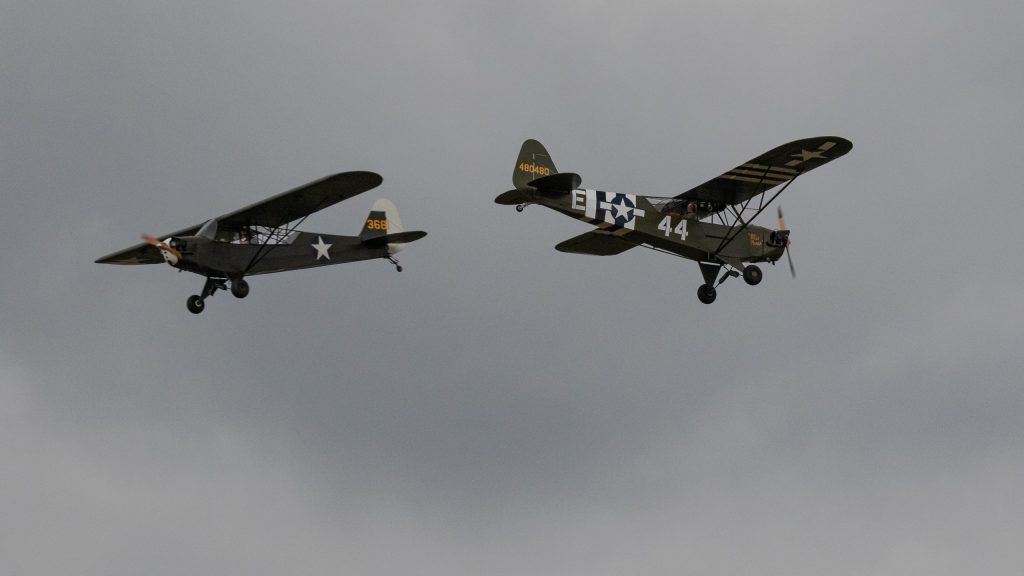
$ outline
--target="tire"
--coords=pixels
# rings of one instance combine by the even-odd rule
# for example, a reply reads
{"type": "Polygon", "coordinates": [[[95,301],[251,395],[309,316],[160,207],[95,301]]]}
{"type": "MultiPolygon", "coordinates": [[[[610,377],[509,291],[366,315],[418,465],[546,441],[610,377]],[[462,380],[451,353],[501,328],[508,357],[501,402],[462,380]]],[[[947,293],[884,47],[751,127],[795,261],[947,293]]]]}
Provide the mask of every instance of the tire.
{"type": "Polygon", "coordinates": [[[200,296],[196,295],[193,295],[188,298],[187,302],[187,306],[188,310],[194,314],[200,314],[204,310],[205,306],[204,300],[200,296]]]}
{"type": "Polygon", "coordinates": [[[710,304],[714,302],[717,296],[717,292],[714,287],[706,284],[699,286],[698,293],[698,299],[705,304],[710,304]]]}
{"type": "Polygon", "coordinates": [[[763,278],[763,273],[759,267],[754,265],[746,266],[743,272],[743,278],[747,284],[753,286],[759,284],[763,278]]]}
{"type": "Polygon", "coordinates": [[[239,299],[244,298],[249,294],[249,285],[244,279],[240,278],[231,282],[230,290],[232,295],[239,299]]]}

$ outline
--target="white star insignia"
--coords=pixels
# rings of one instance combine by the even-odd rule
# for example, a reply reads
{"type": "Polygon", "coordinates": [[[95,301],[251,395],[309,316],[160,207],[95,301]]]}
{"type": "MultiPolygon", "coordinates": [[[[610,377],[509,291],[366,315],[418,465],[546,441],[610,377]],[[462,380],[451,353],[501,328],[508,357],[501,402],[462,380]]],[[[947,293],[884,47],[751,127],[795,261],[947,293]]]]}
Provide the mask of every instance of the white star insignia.
{"type": "Polygon", "coordinates": [[[645,211],[632,206],[628,203],[628,199],[622,196],[617,196],[610,202],[600,202],[599,207],[606,212],[606,222],[616,224],[618,220],[623,220],[626,222],[625,226],[631,228],[630,222],[636,218],[644,216],[645,211]]]}
{"type": "Polygon", "coordinates": [[[806,150],[802,150],[798,153],[793,154],[792,157],[796,158],[797,157],[801,158],[801,162],[805,162],[812,159],[824,159],[823,155],[824,151],[819,149],[819,150],[808,151],[806,150]]]}
{"type": "Polygon", "coordinates": [[[323,242],[322,237],[318,236],[318,243],[310,245],[316,250],[317,255],[316,259],[318,260],[322,257],[330,260],[329,250],[334,244],[327,244],[323,242]]]}

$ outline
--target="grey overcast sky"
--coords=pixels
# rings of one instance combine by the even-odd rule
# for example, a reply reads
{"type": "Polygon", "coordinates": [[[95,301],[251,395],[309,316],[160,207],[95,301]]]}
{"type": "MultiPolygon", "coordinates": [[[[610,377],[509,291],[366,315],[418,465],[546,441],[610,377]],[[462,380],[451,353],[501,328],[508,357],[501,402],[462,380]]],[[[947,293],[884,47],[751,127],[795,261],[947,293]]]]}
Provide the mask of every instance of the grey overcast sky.
{"type": "Polygon", "coordinates": [[[21,575],[250,574],[542,574],[1019,575],[1024,561],[1024,409],[1020,246],[1024,3],[1010,1],[548,2],[111,1],[0,0],[0,573],[21,575]],[[770,265],[759,287],[728,281],[711,307],[696,301],[700,272],[694,263],[644,250],[606,258],[561,254],[552,247],[587,227],[536,206],[521,214],[492,200],[508,188],[519,144],[528,137],[544,141],[560,169],[580,173],[589,188],[673,196],[787,140],[835,134],[854,141],[852,153],[800,179],[782,195],[799,277],[770,265]],[[253,278],[246,301],[219,294],[198,317],[183,306],[203,280],[162,266],[103,267],[92,260],[136,242],[140,233],[165,234],[340,170],[372,170],[384,175],[382,187],[313,216],[304,230],[355,234],[375,197],[395,201],[407,227],[431,234],[402,253],[403,273],[380,261],[253,278]]]}

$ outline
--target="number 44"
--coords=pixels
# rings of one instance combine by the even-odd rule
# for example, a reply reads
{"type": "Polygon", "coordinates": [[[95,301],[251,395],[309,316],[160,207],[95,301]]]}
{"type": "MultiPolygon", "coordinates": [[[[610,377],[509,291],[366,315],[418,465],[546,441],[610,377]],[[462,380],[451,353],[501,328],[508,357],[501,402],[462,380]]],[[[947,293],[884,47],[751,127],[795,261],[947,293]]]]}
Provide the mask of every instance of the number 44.
{"type": "Polygon", "coordinates": [[[687,220],[681,219],[677,226],[673,229],[671,225],[671,216],[666,216],[659,224],[657,228],[663,231],[667,237],[674,233],[680,236],[681,240],[685,240],[687,235],[687,220]]]}

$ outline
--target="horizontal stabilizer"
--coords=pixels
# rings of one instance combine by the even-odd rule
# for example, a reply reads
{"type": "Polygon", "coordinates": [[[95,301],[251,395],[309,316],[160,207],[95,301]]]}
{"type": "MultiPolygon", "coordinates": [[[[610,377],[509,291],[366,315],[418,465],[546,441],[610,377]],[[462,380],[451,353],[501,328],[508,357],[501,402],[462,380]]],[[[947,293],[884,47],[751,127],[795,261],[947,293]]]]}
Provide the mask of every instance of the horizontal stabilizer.
{"type": "Polygon", "coordinates": [[[579,188],[583,179],[577,174],[573,173],[559,173],[542,177],[531,181],[527,184],[543,193],[566,193],[579,188]]]}
{"type": "Polygon", "coordinates": [[[378,247],[390,244],[399,244],[410,243],[424,237],[428,234],[423,231],[409,231],[383,235],[362,239],[363,244],[370,247],[378,247]]]}
{"type": "Polygon", "coordinates": [[[518,189],[513,189],[501,194],[494,199],[495,203],[503,205],[515,205],[530,202],[530,196],[525,192],[518,189]]]}
{"type": "Polygon", "coordinates": [[[634,244],[620,237],[601,230],[593,230],[562,242],[555,246],[556,250],[563,252],[604,256],[619,254],[634,247],[634,244]]]}

